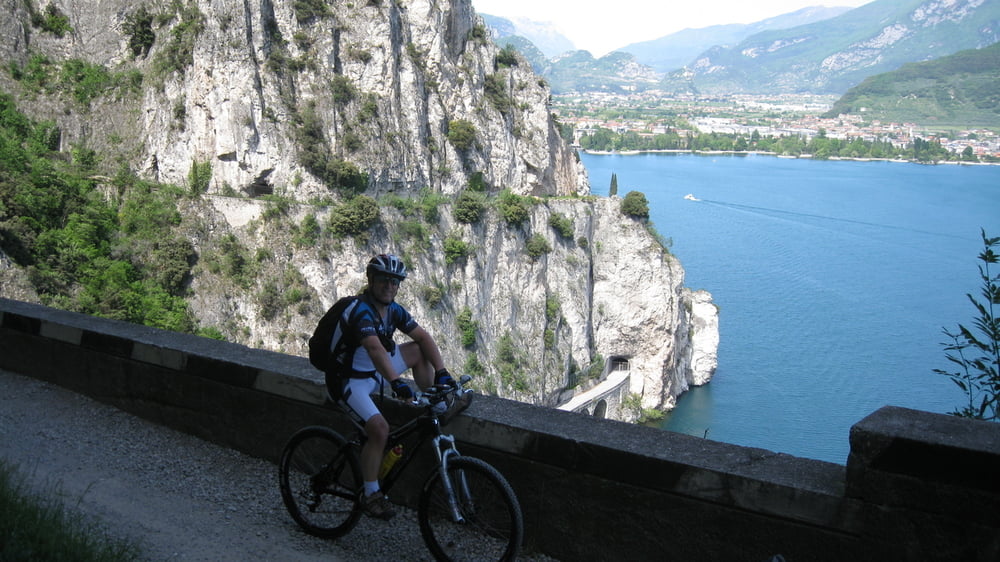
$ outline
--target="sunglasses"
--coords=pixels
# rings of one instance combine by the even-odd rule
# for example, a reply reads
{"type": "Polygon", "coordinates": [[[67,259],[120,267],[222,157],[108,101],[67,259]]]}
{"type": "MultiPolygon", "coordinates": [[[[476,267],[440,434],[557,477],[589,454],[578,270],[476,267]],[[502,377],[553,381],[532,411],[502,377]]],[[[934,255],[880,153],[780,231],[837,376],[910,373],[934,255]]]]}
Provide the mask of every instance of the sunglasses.
{"type": "Polygon", "coordinates": [[[399,286],[401,282],[401,279],[395,277],[384,275],[379,275],[374,277],[375,282],[387,283],[394,286],[399,286]]]}

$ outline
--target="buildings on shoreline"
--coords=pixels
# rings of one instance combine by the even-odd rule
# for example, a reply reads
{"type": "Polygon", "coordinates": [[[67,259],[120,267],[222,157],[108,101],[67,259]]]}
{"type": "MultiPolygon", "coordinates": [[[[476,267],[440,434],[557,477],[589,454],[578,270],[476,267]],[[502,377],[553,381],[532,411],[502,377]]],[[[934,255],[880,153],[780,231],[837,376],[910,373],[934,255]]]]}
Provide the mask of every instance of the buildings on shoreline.
{"type": "Polygon", "coordinates": [[[663,134],[667,131],[751,135],[756,131],[761,136],[797,136],[809,139],[821,134],[827,137],[848,141],[859,139],[870,142],[887,141],[900,148],[911,145],[917,139],[940,143],[952,153],[961,154],[970,149],[975,156],[1000,158],[1000,136],[988,129],[966,129],[943,134],[914,123],[886,123],[876,120],[867,121],[860,115],[842,115],[832,118],[821,117],[831,108],[835,98],[831,96],[784,95],[780,96],[757,96],[745,95],[722,97],[673,96],[667,97],[645,93],[628,95],[591,93],[561,97],[552,104],[560,122],[574,127],[574,141],[601,128],[621,133],[633,132],[643,135],[663,134]],[[686,128],[678,127],[677,123],[684,123],[686,128]]]}

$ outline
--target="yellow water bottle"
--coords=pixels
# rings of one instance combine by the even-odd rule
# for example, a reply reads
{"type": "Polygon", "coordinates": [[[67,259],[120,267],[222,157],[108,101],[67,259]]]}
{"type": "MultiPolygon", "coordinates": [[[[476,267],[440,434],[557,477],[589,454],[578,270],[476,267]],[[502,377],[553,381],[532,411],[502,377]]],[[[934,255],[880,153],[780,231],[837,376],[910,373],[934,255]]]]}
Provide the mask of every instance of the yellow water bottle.
{"type": "Polygon", "coordinates": [[[378,477],[380,479],[384,478],[385,476],[402,456],[403,448],[401,444],[398,444],[387,452],[382,462],[378,477]]]}

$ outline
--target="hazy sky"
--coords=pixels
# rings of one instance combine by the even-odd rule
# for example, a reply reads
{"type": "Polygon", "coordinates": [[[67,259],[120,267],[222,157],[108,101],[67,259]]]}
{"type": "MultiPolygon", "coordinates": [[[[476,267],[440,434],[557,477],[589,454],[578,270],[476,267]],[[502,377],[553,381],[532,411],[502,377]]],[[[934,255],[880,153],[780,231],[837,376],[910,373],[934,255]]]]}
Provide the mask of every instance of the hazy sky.
{"type": "Polygon", "coordinates": [[[540,22],[551,22],[579,49],[586,49],[597,58],[615,49],[636,42],[654,39],[688,28],[700,28],[716,25],[736,23],[748,24],[810,6],[835,6],[858,7],[873,0],[594,0],[471,0],[477,12],[509,18],[521,17],[540,22]]]}

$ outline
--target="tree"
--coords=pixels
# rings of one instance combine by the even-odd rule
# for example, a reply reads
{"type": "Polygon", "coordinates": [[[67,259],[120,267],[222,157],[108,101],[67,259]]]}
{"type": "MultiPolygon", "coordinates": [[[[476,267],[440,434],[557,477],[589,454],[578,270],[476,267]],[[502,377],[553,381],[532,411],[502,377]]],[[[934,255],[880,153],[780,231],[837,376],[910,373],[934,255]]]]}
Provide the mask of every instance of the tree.
{"type": "Polygon", "coordinates": [[[989,265],[998,263],[998,255],[994,250],[1000,243],[1000,237],[987,238],[984,228],[981,232],[985,250],[977,257],[982,263],[979,267],[982,283],[981,302],[970,294],[966,295],[980,315],[972,323],[979,335],[960,323],[957,333],[944,328],[943,332],[952,342],[943,344],[947,359],[959,367],[956,371],[934,369],[935,373],[947,376],[967,394],[968,404],[952,412],[956,416],[1000,421],[1000,319],[995,315],[994,305],[1000,305],[1000,273],[992,273],[989,265]]]}
{"type": "Polygon", "coordinates": [[[631,191],[626,194],[621,206],[621,212],[627,216],[643,219],[649,219],[649,208],[647,199],[643,193],[636,191],[631,191]]]}
{"type": "Polygon", "coordinates": [[[611,179],[609,195],[612,196],[617,196],[618,190],[618,184],[617,177],[616,173],[613,173],[611,179]]]}
{"type": "Polygon", "coordinates": [[[978,160],[971,146],[967,146],[963,151],[961,155],[961,160],[969,162],[977,162],[978,160]]]}

